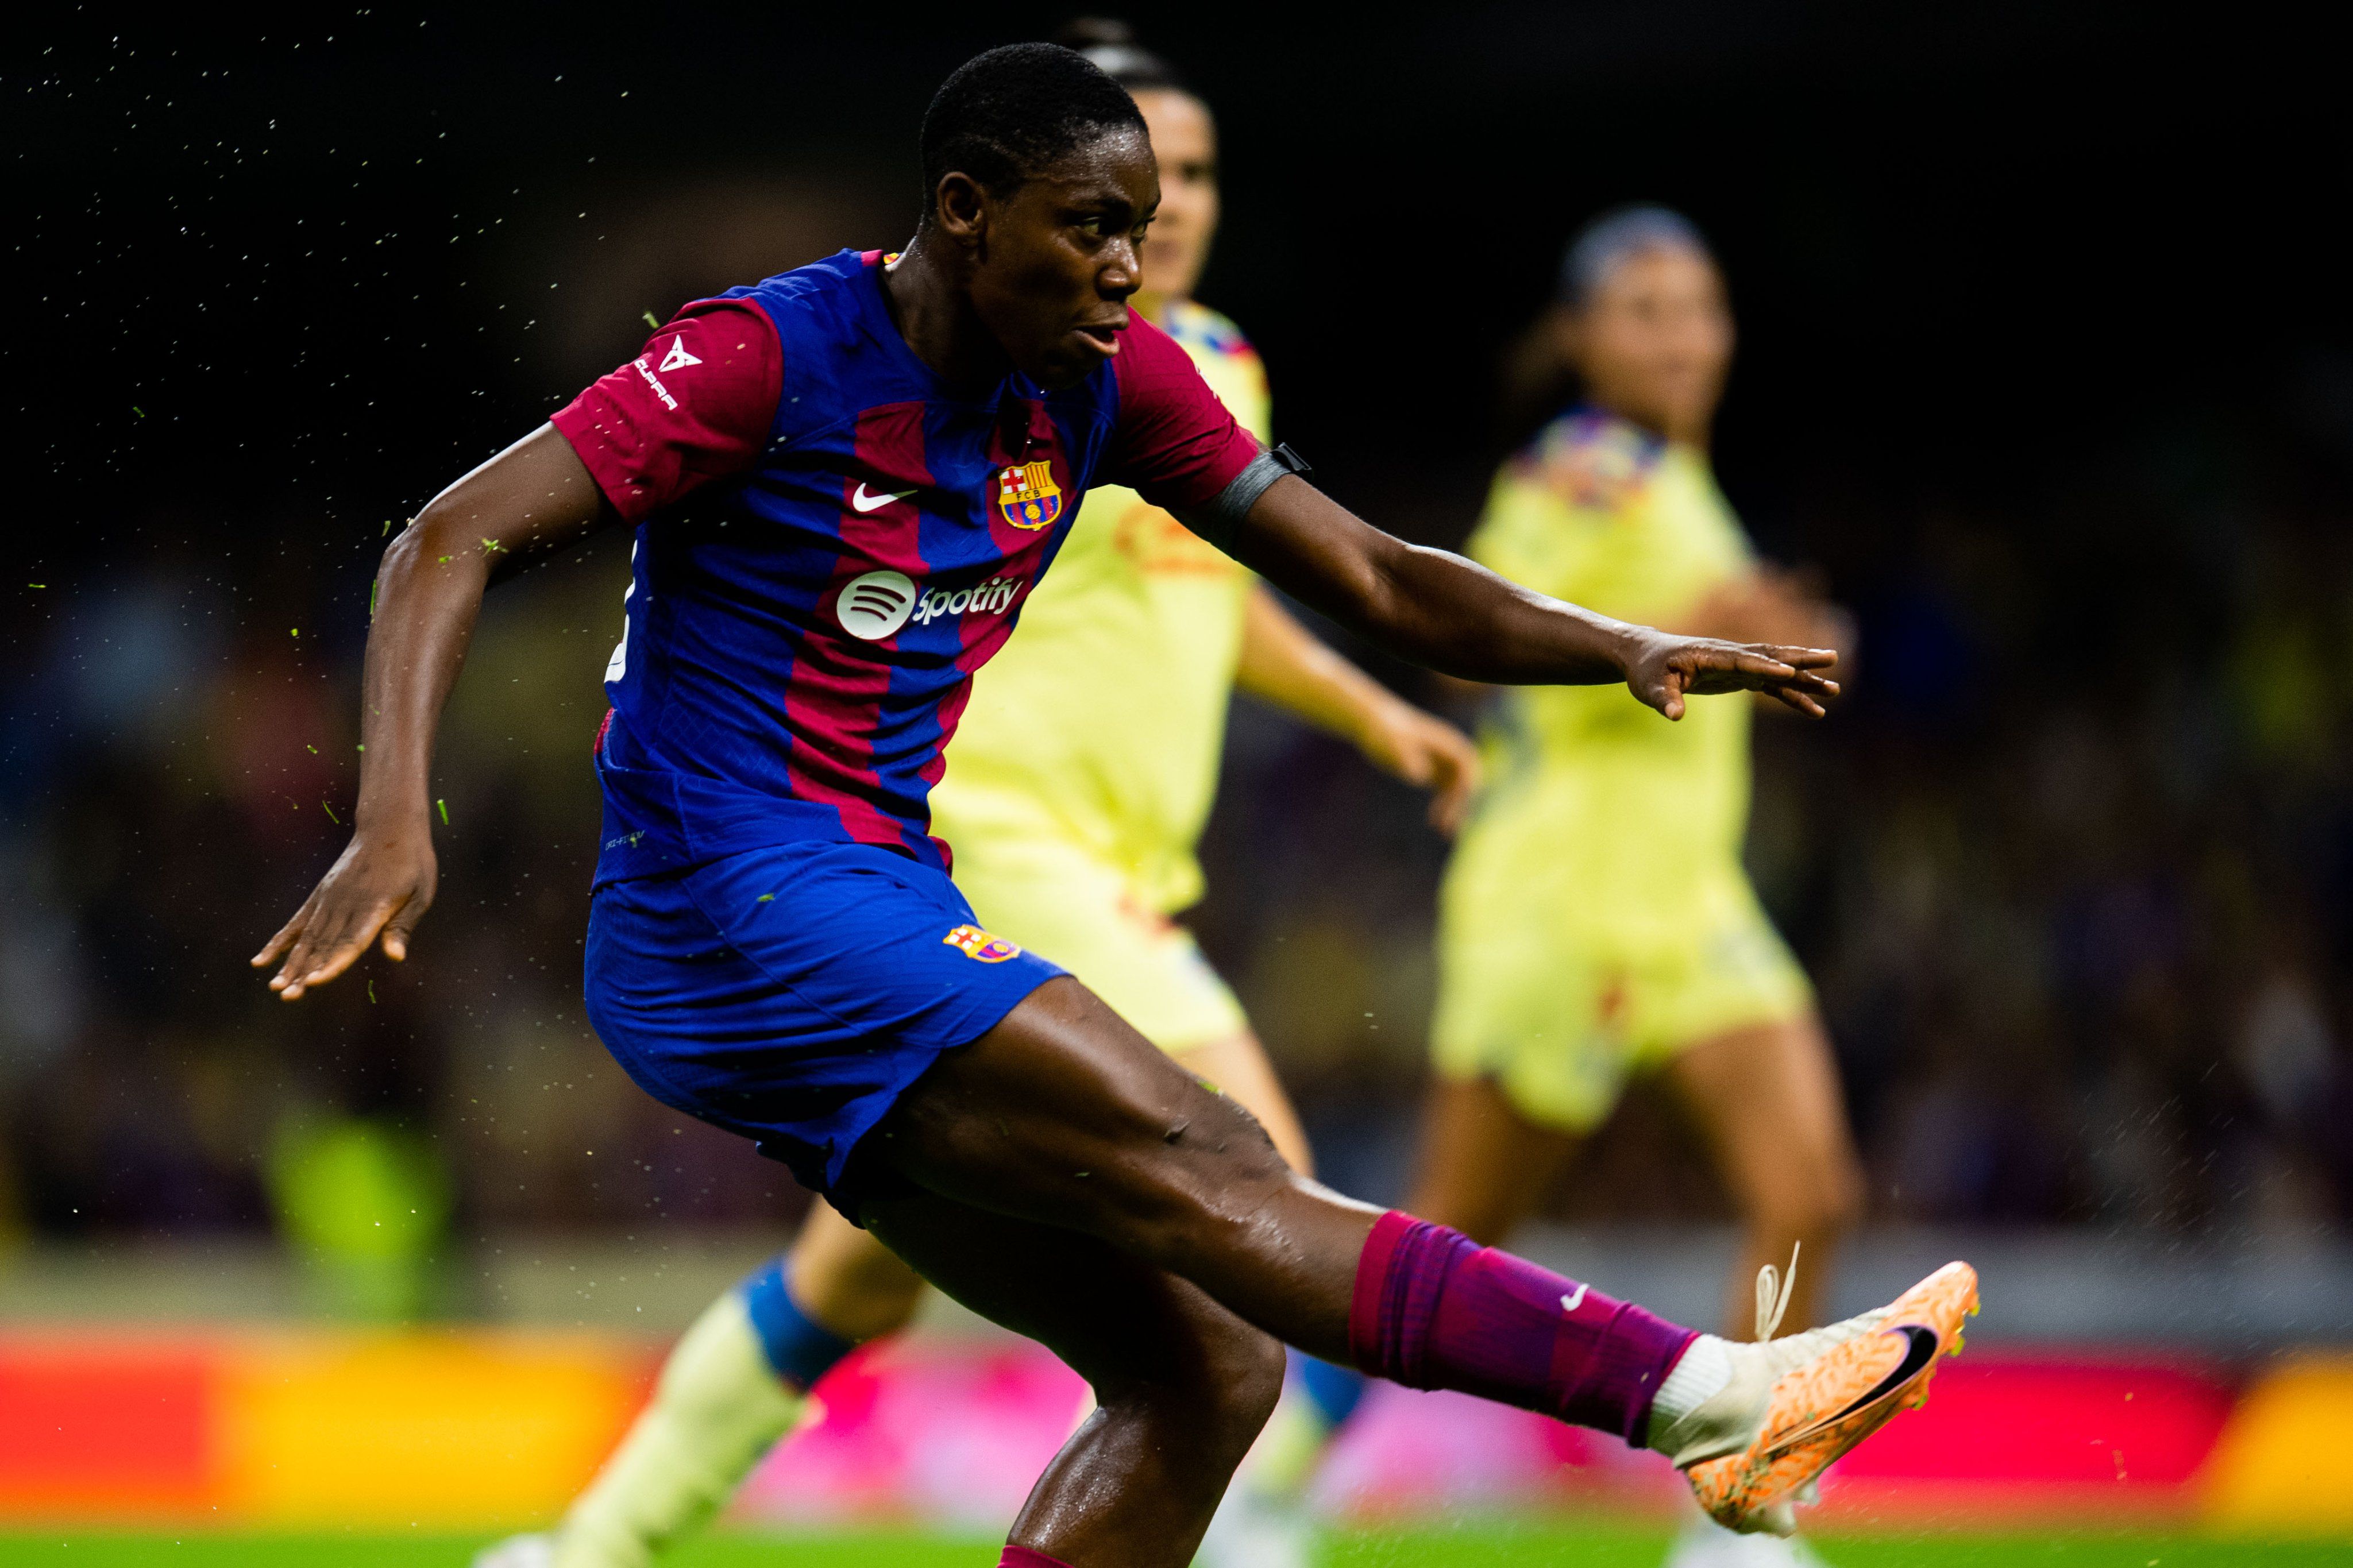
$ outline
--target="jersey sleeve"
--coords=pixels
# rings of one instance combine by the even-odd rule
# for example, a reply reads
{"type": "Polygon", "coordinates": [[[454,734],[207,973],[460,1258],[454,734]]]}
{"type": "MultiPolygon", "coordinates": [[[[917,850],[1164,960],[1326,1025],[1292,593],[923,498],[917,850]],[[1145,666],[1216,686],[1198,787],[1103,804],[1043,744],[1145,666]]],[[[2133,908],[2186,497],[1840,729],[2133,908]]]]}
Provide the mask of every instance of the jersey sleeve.
{"type": "Polygon", "coordinates": [[[1196,507],[1216,497],[1260,454],[1260,444],[1208,387],[1188,353],[1140,315],[1133,315],[1113,363],[1119,392],[1118,410],[1102,482],[1125,484],[1162,509],[1196,507]]]}
{"type": "Polygon", "coordinates": [[[574,448],[616,510],[631,524],[712,481],[749,468],[767,442],[781,393],[783,364],[777,331],[767,313],[747,300],[712,300],[691,304],[652,335],[640,355],[599,379],[551,418],[555,428],[574,448]]]}

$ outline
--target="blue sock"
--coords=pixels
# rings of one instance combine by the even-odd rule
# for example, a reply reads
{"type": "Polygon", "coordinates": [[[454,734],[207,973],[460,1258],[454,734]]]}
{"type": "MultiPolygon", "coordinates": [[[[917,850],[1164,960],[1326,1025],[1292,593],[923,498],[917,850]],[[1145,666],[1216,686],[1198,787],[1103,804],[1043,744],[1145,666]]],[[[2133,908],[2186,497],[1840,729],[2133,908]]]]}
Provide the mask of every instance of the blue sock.
{"type": "Polygon", "coordinates": [[[767,1359],[778,1376],[799,1391],[807,1392],[855,1348],[855,1343],[830,1331],[810,1319],[793,1300],[785,1279],[782,1258],[777,1258],[749,1276],[738,1288],[767,1359]]]}
{"type": "Polygon", "coordinates": [[[1366,1391],[1367,1380],[1363,1373],[1312,1357],[1301,1357],[1301,1384],[1308,1399],[1331,1430],[1339,1427],[1356,1409],[1366,1391]]]}

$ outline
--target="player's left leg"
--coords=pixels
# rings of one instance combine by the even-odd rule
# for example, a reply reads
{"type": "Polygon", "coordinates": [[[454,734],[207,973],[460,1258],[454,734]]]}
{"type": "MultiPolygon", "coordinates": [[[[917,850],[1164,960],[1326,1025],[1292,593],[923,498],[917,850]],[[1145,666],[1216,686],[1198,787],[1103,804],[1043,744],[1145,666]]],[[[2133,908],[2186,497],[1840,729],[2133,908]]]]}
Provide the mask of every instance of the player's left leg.
{"type": "Polygon", "coordinates": [[[1548,1414],[1667,1452],[1720,1521],[1787,1530],[1786,1500],[1920,1392],[1977,1298],[1974,1273],[1955,1263],[1886,1309],[1767,1346],[1744,1346],[1688,1330],[1443,1227],[1349,1202],[1290,1171],[1247,1112],[1174,1066],[1073,980],[1048,979],[972,1045],[943,1052],[858,1146],[840,1181],[863,1193],[900,1180],[954,1201],[1098,1239],[1139,1263],[1187,1279],[1240,1318],[1303,1350],[1417,1386],[1451,1388],[1548,1414]]]}
{"type": "Polygon", "coordinates": [[[1314,1158],[1304,1130],[1256,1035],[1244,1031],[1203,1045],[1171,1050],[1169,1054],[1181,1068],[1209,1087],[1231,1098],[1258,1121],[1286,1163],[1303,1177],[1314,1174],[1314,1158]]]}
{"type": "Polygon", "coordinates": [[[1668,1080],[1698,1124],[1745,1221],[1743,1256],[1731,1275],[1725,1331],[1732,1338],[1752,1332],[1753,1300],[1748,1284],[1766,1263],[1786,1268],[1796,1247],[1802,1247],[1784,1324],[1801,1329],[1815,1321],[1838,1245],[1860,1214],[1864,1185],[1829,1042],[1818,1016],[1809,1010],[1799,1016],[1724,1033],[1681,1051],[1665,1069],[1668,1080]]]}

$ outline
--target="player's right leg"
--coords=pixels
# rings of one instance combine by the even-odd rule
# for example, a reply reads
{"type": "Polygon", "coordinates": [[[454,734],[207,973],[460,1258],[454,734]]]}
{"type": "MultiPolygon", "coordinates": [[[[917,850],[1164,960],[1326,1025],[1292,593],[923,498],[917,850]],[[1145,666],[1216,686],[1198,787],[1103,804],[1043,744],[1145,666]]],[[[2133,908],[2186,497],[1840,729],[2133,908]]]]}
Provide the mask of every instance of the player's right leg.
{"type": "Polygon", "coordinates": [[[1776,1510],[1923,1387],[1938,1356],[1957,1347],[1960,1315],[1975,1304],[1975,1275],[1955,1264],[1883,1311],[1761,1347],[1697,1334],[1445,1228],[1346,1201],[1291,1172],[1248,1114],[1169,1062],[1073,980],[1043,984],[973,1045],[943,1054],[875,1128],[851,1163],[860,1187],[890,1174],[955,1201],[1096,1237],[1140,1262],[1187,1279],[1244,1320],[1301,1349],[1410,1384],[1473,1393],[1661,1448],[1694,1474],[1704,1503],[1725,1523],[1787,1527],[1776,1510]]]}
{"type": "MultiPolygon", "coordinates": [[[[1517,1113],[1492,1079],[1437,1079],[1429,1090],[1420,1160],[1406,1211],[1489,1245],[1500,1243],[1525,1217],[1573,1152],[1577,1141],[1567,1133],[1537,1125],[1517,1113]]],[[[1285,1568],[1306,1561],[1306,1492],[1326,1450],[1356,1409],[1365,1391],[1365,1377],[1352,1367],[1308,1358],[1302,1366],[1301,1398],[1288,1399],[1276,1414],[1213,1525],[1204,1560],[1208,1568],[1285,1568]]]]}

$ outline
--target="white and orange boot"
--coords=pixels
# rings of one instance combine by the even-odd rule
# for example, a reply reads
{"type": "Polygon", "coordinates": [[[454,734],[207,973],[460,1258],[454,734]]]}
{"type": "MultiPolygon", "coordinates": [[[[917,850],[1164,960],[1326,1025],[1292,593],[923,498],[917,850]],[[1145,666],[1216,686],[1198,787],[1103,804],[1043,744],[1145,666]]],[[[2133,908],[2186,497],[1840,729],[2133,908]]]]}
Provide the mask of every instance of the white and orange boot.
{"type": "Polygon", "coordinates": [[[1685,1474],[1703,1510],[1726,1529],[1786,1535],[1794,1528],[1794,1504],[1814,1501],[1814,1483],[1823,1470],[1903,1410],[1923,1404],[1938,1361],[1962,1349],[1962,1320],[1978,1310],[1978,1277],[1967,1263],[1954,1262],[1937,1270],[1887,1306],[1828,1326],[1777,1340],[1767,1338],[1778,1318],[1769,1268],[1759,1280],[1759,1342],[1742,1344],[1705,1336],[1686,1355],[1690,1373],[1680,1363],[1662,1392],[1646,1446],[1663,1453],[1685,1474]],[[1674,1399],[1679,1377],[1685,1383],[1684,1400],[1674,1399]]]}

